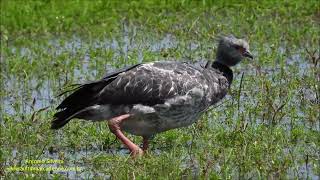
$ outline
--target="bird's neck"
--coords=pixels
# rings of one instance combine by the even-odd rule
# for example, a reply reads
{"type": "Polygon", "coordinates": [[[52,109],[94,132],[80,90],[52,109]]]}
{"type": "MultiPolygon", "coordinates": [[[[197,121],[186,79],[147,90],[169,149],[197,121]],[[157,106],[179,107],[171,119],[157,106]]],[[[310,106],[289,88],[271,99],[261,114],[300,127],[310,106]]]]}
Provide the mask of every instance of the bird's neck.
{"type": "Polygon", "coordinates": [[[233,71],[227,66],[223,64],[218,61],[213,61],[215,62],[211,62],[209,66],[207,63],[206,67],[208,66],[219,71],[224,75],[222,76],[225,76],[229,82],[229,85],[231,85],[233,78],[233,71]]]}

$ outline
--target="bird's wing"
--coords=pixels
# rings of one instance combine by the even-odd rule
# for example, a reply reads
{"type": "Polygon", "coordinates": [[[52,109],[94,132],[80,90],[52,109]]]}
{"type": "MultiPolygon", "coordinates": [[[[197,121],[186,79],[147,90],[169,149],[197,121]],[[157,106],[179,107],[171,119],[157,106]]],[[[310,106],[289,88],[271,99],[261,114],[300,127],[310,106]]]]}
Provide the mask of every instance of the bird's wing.
{"type": "MultiPolygon", "coordinates": [[[[56,108],[57,110],[61,109],[65,109],[67,108],[72,109],[76,111],[84,107],[90,106],[93,102],[97,93],[99,93],[101,90],[115,79],[116,79],[119,74],[128,71],[135,68],[142,64],[137,64],[132,66],[123,68],[113,72],[109,73],[108,73],[101,79],[97,81],[94,81],[83,84],[81,84],[72,90],[70,90],[74,92],[71,94],[63,100],[61,104],[56,108]]],[[[60,94],[61,95],[65,94],[66,93],[70,91],[67,91],[60,94]]]]}
{"type": "Polygon", "coordinates": [[[151,63],[143,64],[127,71],[119,74],[117,76],[114,80],[105,86],[96,96],[96,104],[112,104],[116,105],[123,104],[138,104],[149,105],[162,104],[167,100],[178,95],[184,95],[194,88],[203,88],[203,86],[207,86],[205,77],[202,74],[201,69],[193,67],[191,64],[180,62],[157,62],[151,63]]]}

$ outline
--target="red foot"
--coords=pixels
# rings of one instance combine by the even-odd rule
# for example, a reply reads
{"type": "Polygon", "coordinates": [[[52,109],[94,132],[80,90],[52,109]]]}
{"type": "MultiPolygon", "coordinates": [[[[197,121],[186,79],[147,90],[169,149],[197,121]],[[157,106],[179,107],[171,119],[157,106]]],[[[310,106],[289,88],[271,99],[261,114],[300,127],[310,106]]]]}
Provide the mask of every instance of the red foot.
{"type": "Polygon", "coordinates": [[[116,136],[122,143],[126,145],[131,152],[131,156],[135,157],[143,155],[143,150],[138,146],[128,139],[123,133],[120,128],[120,126],[121,122],[127,119],[127,118],[131,116],[128,114],[124,114],[126,115],[123,115],[113,118],[112,119],[108,121],[108,125],[111,132],[116,135],[116,136]]]}
{"type": "Polygon", "coordinates": [[[149,145],[149,138],[147,137],[143,137],[143,145],[142,150],[145,151],[148,149],[149,145]]]}

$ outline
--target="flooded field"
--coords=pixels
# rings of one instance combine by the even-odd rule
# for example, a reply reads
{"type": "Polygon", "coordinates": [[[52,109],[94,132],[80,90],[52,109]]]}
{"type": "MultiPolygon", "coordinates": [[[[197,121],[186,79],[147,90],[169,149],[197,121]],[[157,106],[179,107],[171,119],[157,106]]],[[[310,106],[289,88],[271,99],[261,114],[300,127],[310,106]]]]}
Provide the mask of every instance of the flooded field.
{"type": "MultiPolygon", "coordinates": [[[[163,3],[159,1],[122,3],[99,2],[65,3],[27,3],[18,7],[10,1],[3,1],[1,12],[1,83],[0,98],[1,102],[0,175],[9,178],[93,179],[177,179],[320,179],[320,64],[319,55],[320,11],[316,1],[274,4],[269,2],[236,4],[180,1],[163,3]],[[54,131],[50,129],[50,122],[58,104],[64,97],[58,95],[65,90],[71,89],[73,84],[83,83],[101,78],[104,74],[125,66],[147,62],[172,60],[193,62],[215,60],[216,42],[220,35],[232,34],[248,39],[254,57],[254,61],[245,61],[233,68],[235,77],[228,96],[209,110],[198,122],[190,127],[172,130],[159,134],[152,140],[150,149],[146,155],[137,159],[130,158],[129,152],[115,137],[109,130],[105,122],[96,123],[74,120],[60,130],[54,131]],[[18,10],[26,13],[26,17],[19,15],[18,10]],[[61,10],[61,6],[69,7],[61,10]]],[[[142,138],[128,135],[134,142],[140,143],[142,138]]]]}

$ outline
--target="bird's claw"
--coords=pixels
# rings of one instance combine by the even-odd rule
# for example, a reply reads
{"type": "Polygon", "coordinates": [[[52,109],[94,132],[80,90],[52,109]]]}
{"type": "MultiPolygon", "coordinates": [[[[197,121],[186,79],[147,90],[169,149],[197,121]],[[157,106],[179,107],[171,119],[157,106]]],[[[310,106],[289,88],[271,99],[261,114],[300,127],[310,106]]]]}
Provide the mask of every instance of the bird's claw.
{"type": "Polygon", "coordinates": [[[131,155],[133,158],[140,157],[144,154],[144,151],[140,148],[138,146],[138,148],[131,150],[131,155]]]}

